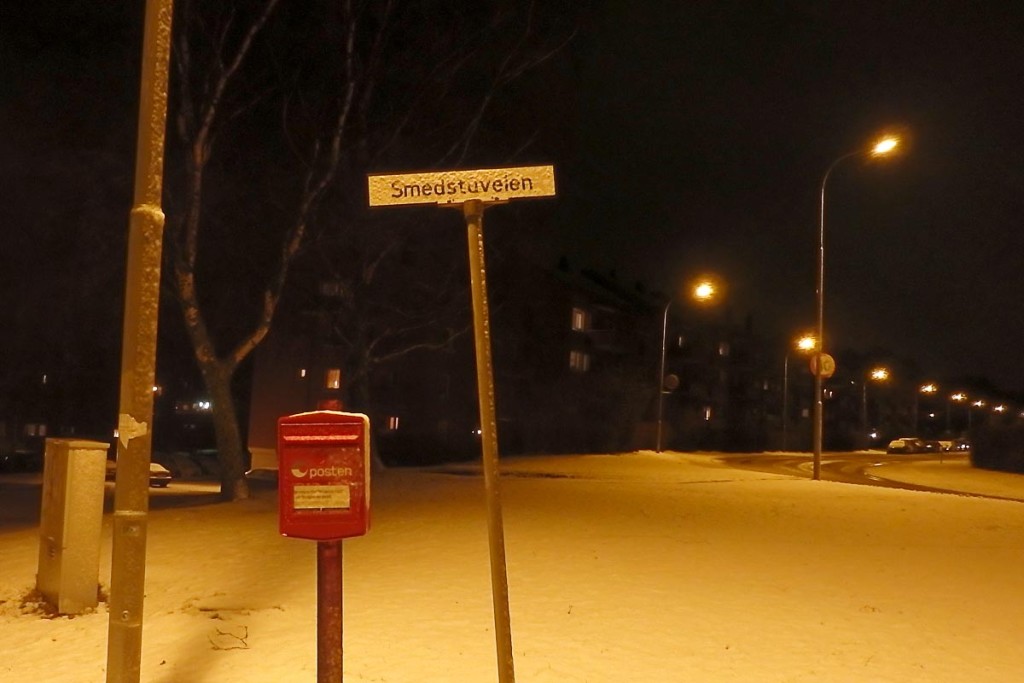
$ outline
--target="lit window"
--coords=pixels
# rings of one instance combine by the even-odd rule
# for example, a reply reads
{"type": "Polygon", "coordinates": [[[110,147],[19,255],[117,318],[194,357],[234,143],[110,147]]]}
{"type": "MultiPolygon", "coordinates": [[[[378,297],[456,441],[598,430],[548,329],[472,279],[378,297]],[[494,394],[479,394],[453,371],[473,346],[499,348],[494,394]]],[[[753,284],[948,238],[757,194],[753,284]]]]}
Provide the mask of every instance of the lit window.
{"type": "Polygon", "coordinates": [[[574,307],[572,311],[572,330],[577,331],[585,331],[589,329],[590,325],[589,315],[587,311],[581,308],[574,307]]]}
{"type": "Polygon", "coordinates": [[[299,378],[305,378],[307,374],[307,370],[305,368],[301,368],[300,370],[299,368],[299,378]]]}
{"type": "Polygon", "coordinates": [[[718,346],[718,355],[724,357],[729,356],[730,350],[729,343],[725,341],[721,341],[718,346]]]}
{"type": "Polygon", "coordinates": [[[47,425],[42,423],[28,423],[24,425],[23,430],[25,436],[36,436],[45,437],[47,433],[47,425]]]}
{"type": "Polygon", "coordinates": [[[578,372],[585,372],[589,370],[590,362],[590,355],[582,351],[572,350],[570,353],[569,365],[572,370],[578,372]]]}
{"type": "Polygon", "coordinates": [[[712,410],[711,406],[705,406],[704,409],[704,417],[705,421],[710,421],[712,417],[712,410]]]}
{"type": "Polygon", "coordinates": [[[340,368],[329,368],[325,374],[325,389],[341,389],[341,372],[340,368]]]}
{"type": "Polygon", "coordinates": [[[388,429],[391,431],[397,431],[399,427],[399,416],[389,416],[388,419],[388,429]]]}

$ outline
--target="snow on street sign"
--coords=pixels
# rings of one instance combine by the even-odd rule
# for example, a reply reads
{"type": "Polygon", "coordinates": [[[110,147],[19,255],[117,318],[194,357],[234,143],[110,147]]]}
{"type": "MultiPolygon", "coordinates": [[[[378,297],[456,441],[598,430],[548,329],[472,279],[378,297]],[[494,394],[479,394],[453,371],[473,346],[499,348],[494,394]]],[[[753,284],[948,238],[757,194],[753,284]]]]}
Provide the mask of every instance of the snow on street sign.
{"type": "Polygon", "coordinates": [[[455,204],[475,200],[486,202],[499,202],[517,198],[555,196],[554,166],[532,166],[507,168],[398,174],[394,175],[368,175],[369,206],[380,206],[416,204],[455,204]]]}

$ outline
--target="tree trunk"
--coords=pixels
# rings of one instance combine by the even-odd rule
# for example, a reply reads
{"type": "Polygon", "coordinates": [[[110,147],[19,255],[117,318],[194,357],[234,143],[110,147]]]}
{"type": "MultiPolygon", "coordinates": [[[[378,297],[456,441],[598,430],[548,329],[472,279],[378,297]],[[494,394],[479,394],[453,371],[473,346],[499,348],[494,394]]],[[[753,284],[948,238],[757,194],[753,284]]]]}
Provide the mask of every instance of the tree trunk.
{"type": "Polygon", "coordinates": [[[215,438],[220,468],[221,496],[225,501],[231,501],[248,499],[250,495],[248,481],[245,475],[247,467],[242,437],[231,389],[232,372],[221,363],[205,363],[201,369],[205,384],[210,395],[215,438]]]}

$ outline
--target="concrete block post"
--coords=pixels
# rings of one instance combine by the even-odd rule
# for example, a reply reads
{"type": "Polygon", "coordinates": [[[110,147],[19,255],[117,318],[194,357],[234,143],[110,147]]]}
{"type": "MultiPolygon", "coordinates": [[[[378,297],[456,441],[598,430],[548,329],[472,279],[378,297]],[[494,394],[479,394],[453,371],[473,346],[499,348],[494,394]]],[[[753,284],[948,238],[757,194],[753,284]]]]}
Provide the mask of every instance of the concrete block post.
{"type": "Polygon", "coordinates": [[[108,443],[66,439],[47,439],[44,462],[38,570],[36,587],[43,597],[62,614],[80,614],[98,606],[99,569],[105,473],[108,443]]]}

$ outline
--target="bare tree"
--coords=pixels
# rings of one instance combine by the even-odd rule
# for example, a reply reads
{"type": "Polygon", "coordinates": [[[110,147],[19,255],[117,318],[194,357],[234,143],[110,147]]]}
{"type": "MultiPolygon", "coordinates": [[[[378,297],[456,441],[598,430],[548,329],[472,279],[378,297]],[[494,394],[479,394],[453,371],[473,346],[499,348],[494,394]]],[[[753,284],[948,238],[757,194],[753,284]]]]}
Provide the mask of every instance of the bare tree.
{"type": "MultiPolygon", "coordinates": [[[[402,249],[401,236],[392,230],[386,240],[359,243],[350,227],[361,225],[362,179],[370,164],[456,164],[465,161],[475,145],[487,144],[484,124],[499,91],[551,56],[559,42],[537,42],[535,7],[518,8],[519,3],[495,2],[455,8],[444,2],[425,2],[399,8],[394,0],[289,3],[285,0],[265,0],[258,4],[178,1],[174,53],[176,72],[172,114],[181,149],[168,155],[180,175],[169,184],[168,238],[173,290],[211,403],[225,499],[248,498],[242,436],[231,390],[233,375],[269,332],[291,268],[310,238],[356,254],[337,275],[349,284],[346,293],[354,303],[385,269],[381,265],[402,249]],[[270,125],[275,111],[279,126],[270,125]]],[[[381,335],[372,335],[365,317],[340,316],[357,354],[379,359],[416,345],[414,338],[423,328],[423,317],[395,311],[406,323],[381,335]]]]}

